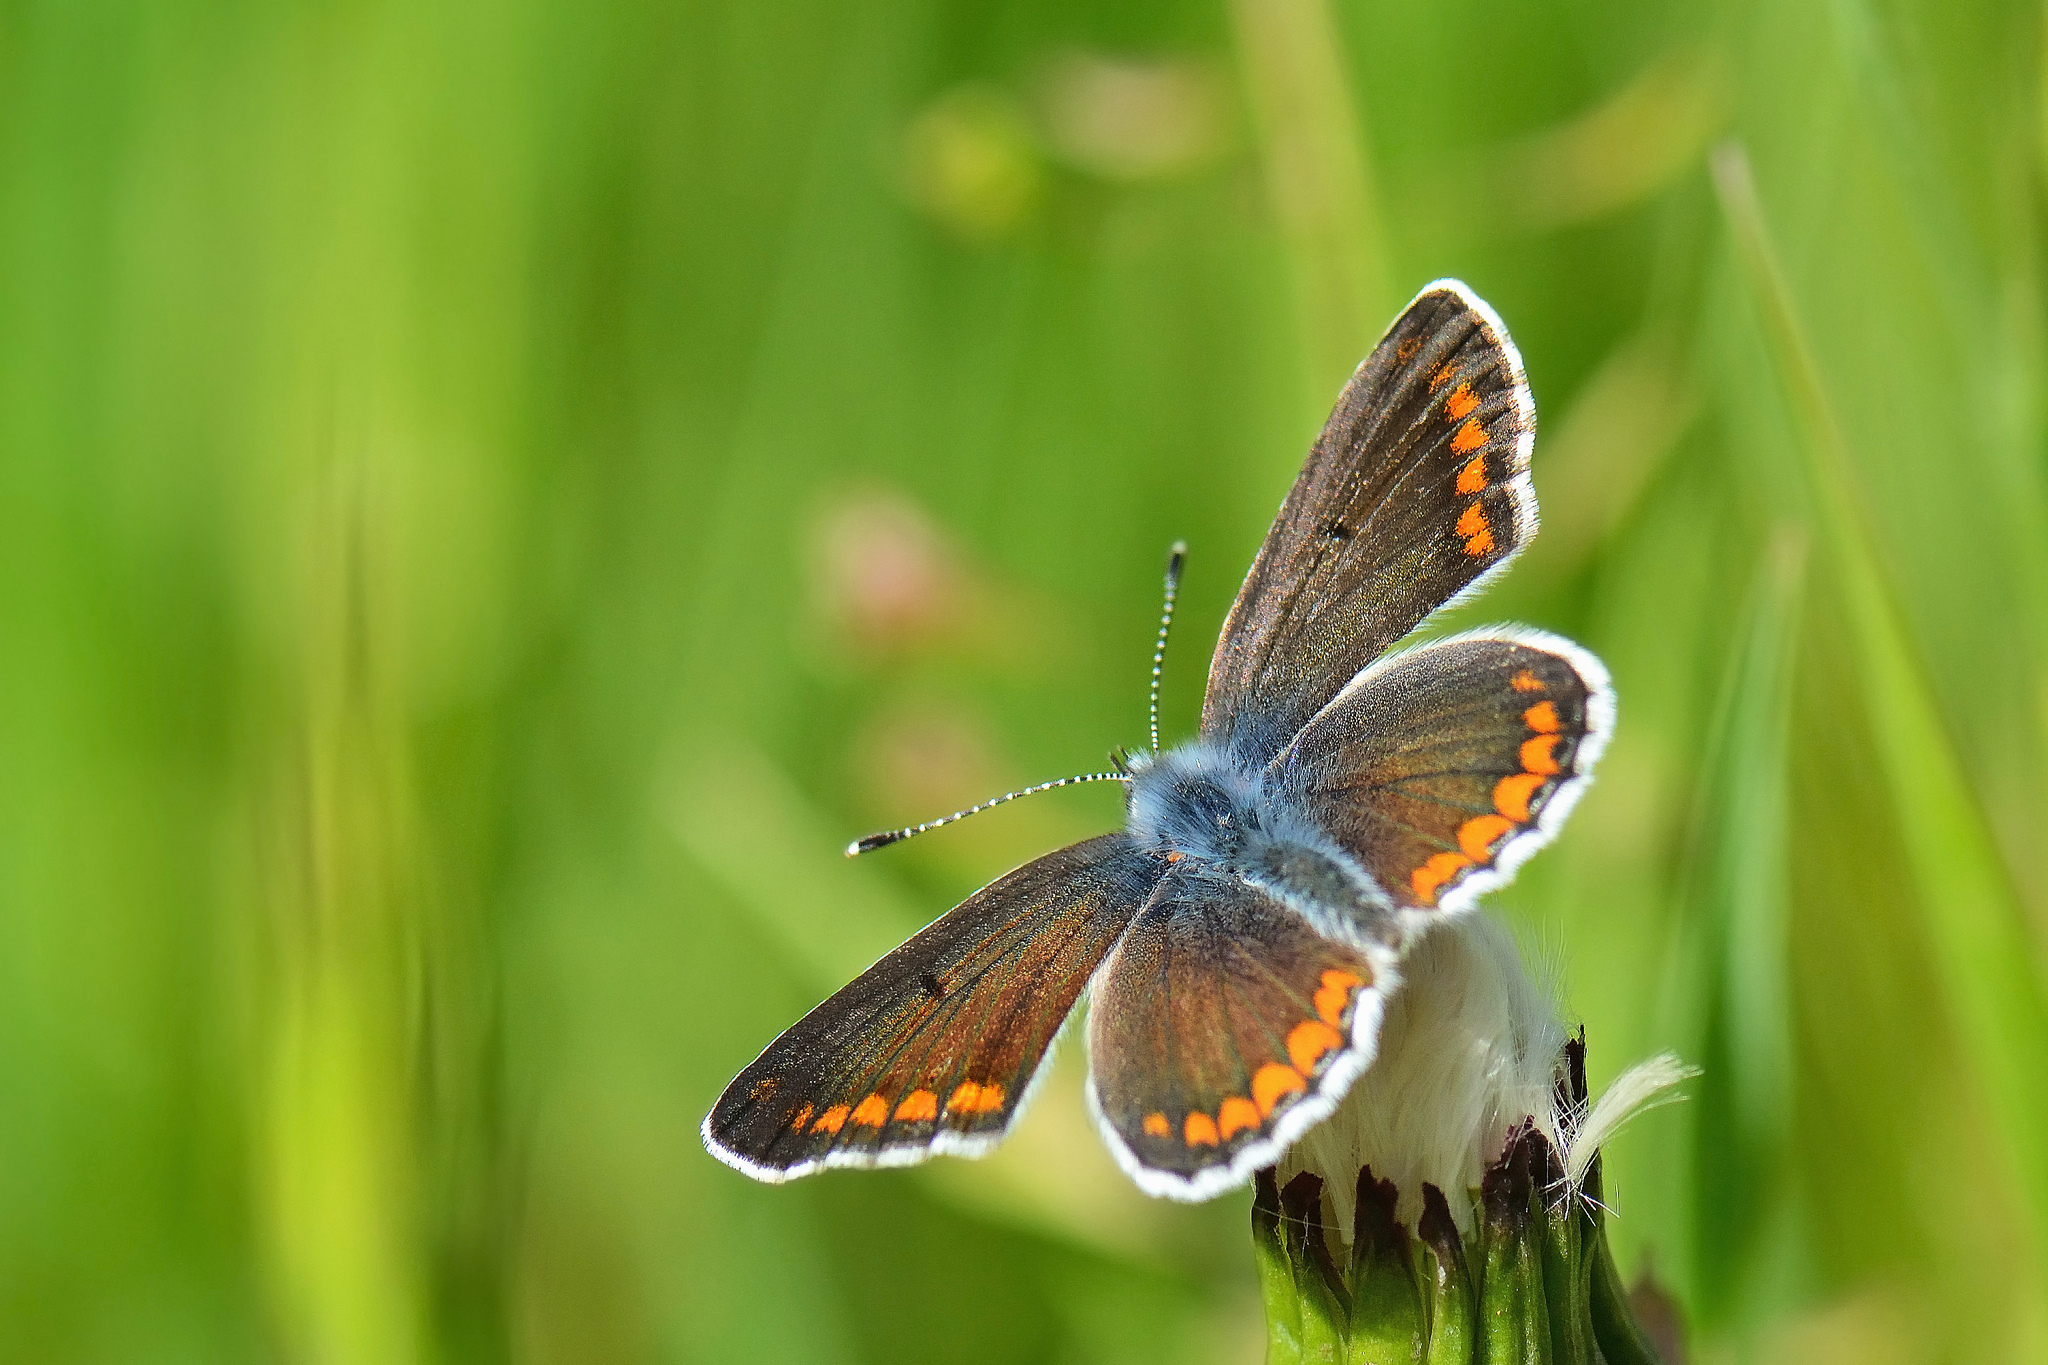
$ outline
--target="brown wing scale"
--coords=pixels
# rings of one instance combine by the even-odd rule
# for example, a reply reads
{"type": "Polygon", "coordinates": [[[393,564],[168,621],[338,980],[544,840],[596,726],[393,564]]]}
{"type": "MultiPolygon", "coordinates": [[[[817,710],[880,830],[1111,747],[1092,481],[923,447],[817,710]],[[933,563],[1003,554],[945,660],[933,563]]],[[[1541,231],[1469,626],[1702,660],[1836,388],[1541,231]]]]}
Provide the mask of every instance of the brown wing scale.
{"type": "Polygon", "coordinates": [[[1359,949],[1322,937],[1294,911],[1239,879],[1179,863],[1160,885],[1103,970],[1090,1010],[1091,1097],[1108,1143],[1129,1172],[1149,1193],[1198,1200],[1240,1183],[1329,1110],[1367,1060],[1380,1009],[1376,970],[1359,949]]]}
{"type": "Polygon", "coordinates": [[[787,1180],[821,1167],[891,1164],[916,1160],[935,1152],[977,1153],[999,1141],[1077,997],[1159,877],[1159,863],[1133,849],[1126,835],[1112,833],[1046,856],[996,881],[914,936],[786,1031],[733,1081],[703,1124],[703,1139],[715,1156],[760,1179],[787,1180]]]}
{"type": "Polygon", "coordinates": [[[1536,531],[1536,502],[1527,474],[1535,412],[1518,356],[1495,315],[1460,284],[1443,282],[1425,289],[1400,317],[1346,386],[1258,553],[1226,623],[1211,665],[1202,726],[1205,736],[1262,759],[1276,751],[1354,675],[1439,607],[1509,560],[1536,531]]]}
{"type": "Polygon", "coordinates": [[[1457,911],[1486,889],[1506,882],[1520,862],[1551,837],[1588,779],[1613,725],[1613,700],[1605,671],[1592,655],[1557,637],[1522,631],[1514,635],[1462,637],[1422,646],[1367,669],[1272,762],[1276,777],[1298,791],[1312,814],[1406,909],[1457,911]]]}

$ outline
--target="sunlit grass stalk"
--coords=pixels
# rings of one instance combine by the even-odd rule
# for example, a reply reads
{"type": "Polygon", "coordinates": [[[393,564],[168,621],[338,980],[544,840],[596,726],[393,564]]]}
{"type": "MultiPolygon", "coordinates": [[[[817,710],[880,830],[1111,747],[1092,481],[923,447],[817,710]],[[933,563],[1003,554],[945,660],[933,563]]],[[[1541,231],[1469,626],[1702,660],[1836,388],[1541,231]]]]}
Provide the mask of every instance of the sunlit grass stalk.
{"type": "Polygon", "coordinates": [[[1360,119],[1341,57],[1343,46],[1327,0],[1237,0],[1232,13],[1259,136],[1269,199],[1291,249],[1298,307],[1318,406],[1323,400],[1322,384],[1340,380],[1357,362],[1361,335],[1399,303],[1389,281],[1386,242],[1360,119]]]}
{"type": "Polygon", "coordinates": [[[262,893],[270,928],[262,1026],[267,1052],[263,1128],[268,1294],[284,1350],[294,1358],[395,1364],[432,1359],[417,1161],[417,874],[404,781],[379,655],[378,538],[370,476],[360,460],[337,457],[311,475],[302,576],[296,579],[299,633],[293,689],[266,737],[275,754],[276,778],[262,816],[268,844],[262,893]]]}

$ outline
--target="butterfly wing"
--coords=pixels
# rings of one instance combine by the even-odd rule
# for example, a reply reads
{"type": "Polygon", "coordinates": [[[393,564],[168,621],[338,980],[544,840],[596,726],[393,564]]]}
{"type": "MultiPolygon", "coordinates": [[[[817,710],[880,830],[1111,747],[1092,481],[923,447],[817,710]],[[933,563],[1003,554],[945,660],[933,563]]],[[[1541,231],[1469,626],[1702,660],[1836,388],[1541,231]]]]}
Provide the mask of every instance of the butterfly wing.
{"type": "Polygon", "coordinates": [[[1535,411],[1517,352],[1493,310],[1456,281],[1441,281],[1420,292],[1348,382],[1259,551],[1224,627],[1211,665],[1202,726],[1204,736],[1262,760],[1274,753],[1356,673],[1435,610],[1511,559],[1536,531],[1536,502],[1528,474],[1535,411]]]}
{"type": "Polygon", "coordinates": [[[1004,1137],[1053,1039],[1082,991],[1158,879],[1160,863],[1113,833],[1050,854],[998,879],[912,937],[786,1031],[731,1083],[703,1124],[702,1137],[713,1156],[756,1178],[777,1183],[824,1167],[905,1164],[938,1152],[980,1156],[1004,1137]]]}
{"type": "Polygon", "coordinates": [[[1506,883],[1524,860],[1553,837],[1583,789],[1613,728],[1615,707],[1605,668],[1591,654],[1553,635],[1521,631],[1445,639],[1390,657],[1367,668],[1272,761],[1272,776],[1283,789],[1296,792],[1308,813],[1363,865],[1405,910],[1456,912],[1468,907],[1481,892],[1506,883]]]}
{"type": "Polygon", "coordinates": [[[1243,881],[1187,859],[1168,872],[1105,965],[1091,998],[1089,1099],[1107,1143],[1124,1168],[1146,1192],[1186,1200],[1205,1199],[1242,1183],[1330,1111],[1372,1057],[1388,975],[1358,948],[1324,938],[1291,908],[1243,881]]]}

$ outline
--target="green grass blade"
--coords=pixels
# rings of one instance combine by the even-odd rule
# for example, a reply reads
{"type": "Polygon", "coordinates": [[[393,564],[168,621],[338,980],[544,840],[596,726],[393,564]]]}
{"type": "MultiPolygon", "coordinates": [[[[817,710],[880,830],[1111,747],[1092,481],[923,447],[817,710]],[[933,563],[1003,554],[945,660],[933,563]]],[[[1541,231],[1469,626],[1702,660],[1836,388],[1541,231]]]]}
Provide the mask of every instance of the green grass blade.
{"type": "Polygon", "coordinates": [[[1232,7],[1238,45],[1252,95],[1271,205],[1291,249],[1301,321],[1314,382],[1341,382],[1381,332],[1395,299],[1367,153],[1335,23],[1326,0],[1238,0],[1232,7]]]}
{"type": "Polygon", "coordinates": [[[2048,1128],[2048,1012],[2022,910],[1918,657],[1866,511],[1857,493],[1852,463],[1776,260],[1745,153],[1732,143],[1715,154],[1715,183],[1799,436],[1821,540],[1840,577],[1864,687],[1864,702],[1936,955],[1934,973],[1966,1043],[2002,1133],[2013,1175],[2024,1189],[2037,1243],[2048,1228],[2048,1167],[2038,1159],[2041,1136],[2048,1128]]]}

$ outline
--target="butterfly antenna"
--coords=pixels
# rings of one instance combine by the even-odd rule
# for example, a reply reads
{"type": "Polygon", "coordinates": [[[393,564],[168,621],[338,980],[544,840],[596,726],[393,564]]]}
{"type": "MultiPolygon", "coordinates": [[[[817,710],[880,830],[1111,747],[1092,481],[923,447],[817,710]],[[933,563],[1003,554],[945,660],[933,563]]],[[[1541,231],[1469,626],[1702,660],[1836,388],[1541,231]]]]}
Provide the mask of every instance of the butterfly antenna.
{"type": "Polygon", "coordinates": [[[869,835],[848,845],[844,853],[850,858],[962,820],[967,817],[1023,797],[1067,786],[1104,781],[1130,781],[1128,774],[1116,771],[1077,775],[1043,783],[1007,793],[932,821],[869,835]]]}
{"type": "Polygon", "coordinates": [[[1149,716],[1151,751],[1155,756],[1159,751],[1159,702],[1164,660],[1187,550],[1186,542],[1182,541],[1172,545],[1165,581],[1165,599],[1152,662],[1150,681],[1149,716]]]}

